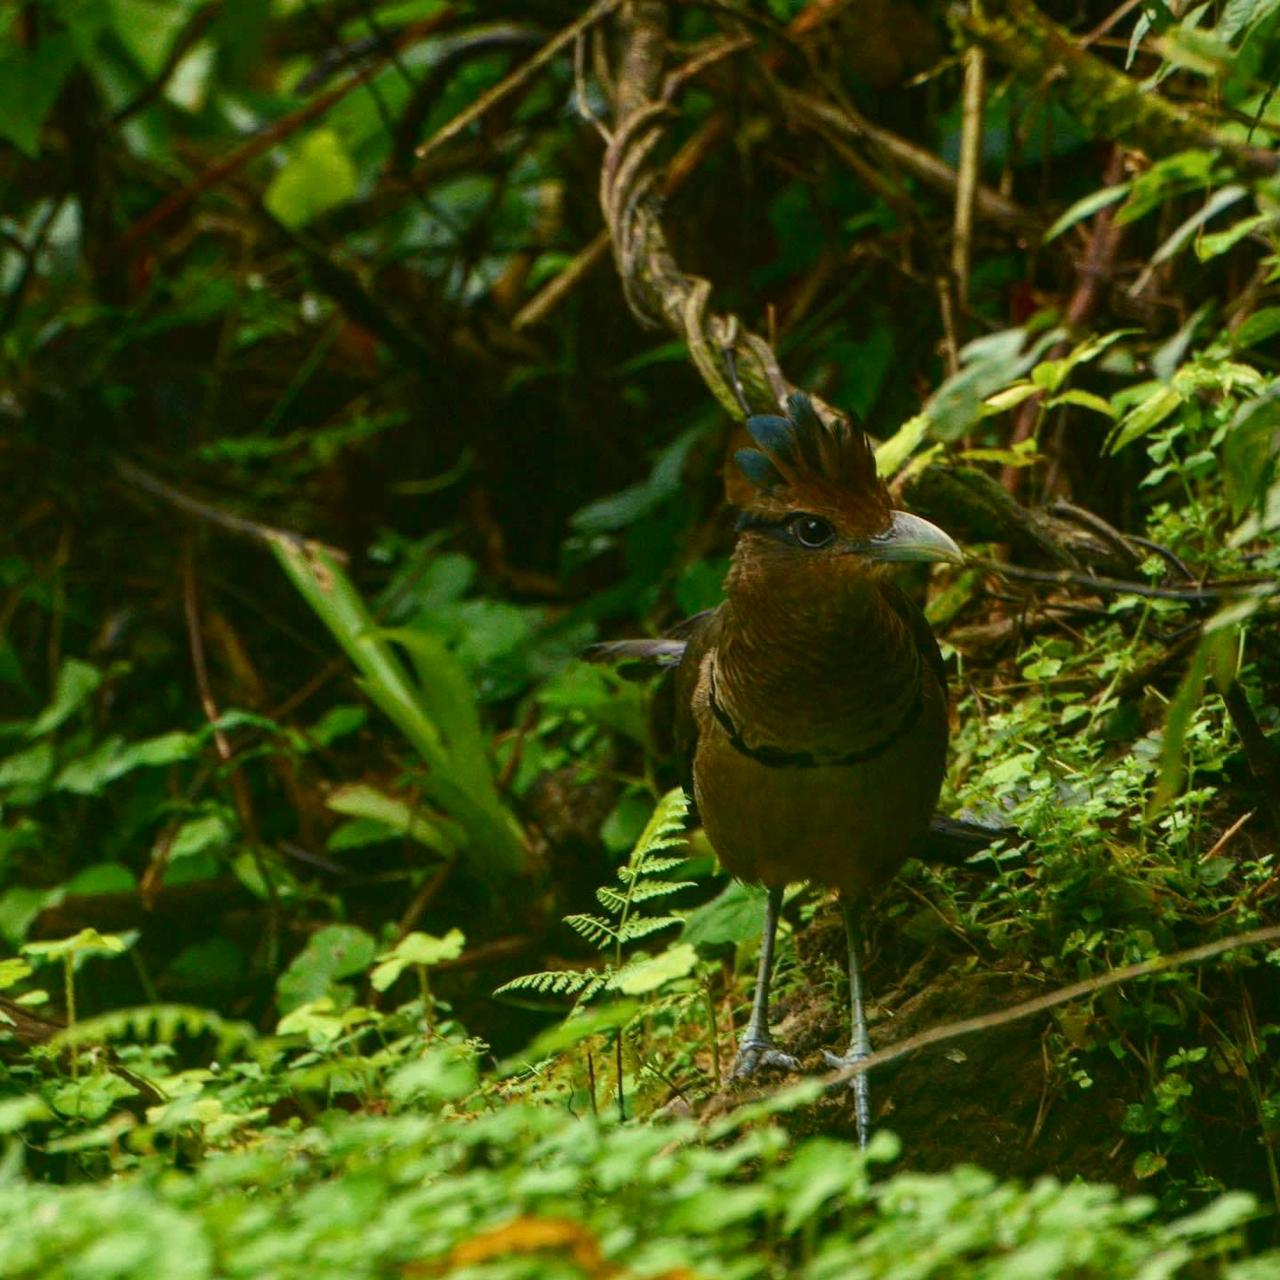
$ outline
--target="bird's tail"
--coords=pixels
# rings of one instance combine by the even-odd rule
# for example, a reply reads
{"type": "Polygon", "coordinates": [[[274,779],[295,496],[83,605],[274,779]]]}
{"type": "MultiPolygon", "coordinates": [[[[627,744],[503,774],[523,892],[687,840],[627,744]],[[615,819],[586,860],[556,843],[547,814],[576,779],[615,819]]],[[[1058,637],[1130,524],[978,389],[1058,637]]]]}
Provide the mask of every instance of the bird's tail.
{"type": "Polygon", "coordinates": [[[682,639],[662,638],[642,638],[604,642],[591,645],[583,650],[583,657],[589,662],[615,664],[622,668],[667,669],[678,665],[686,649],[686,641],[682,639]]]}
{"type": "Polygon", "coordinates": [[[1000,840],[1017,841],[1021,834],[1013,827],[990,825],[935,813],[928,829],[912,842],[911,856],[923,861],[956,866],[962,865],[970,858],[1000,840]]]}

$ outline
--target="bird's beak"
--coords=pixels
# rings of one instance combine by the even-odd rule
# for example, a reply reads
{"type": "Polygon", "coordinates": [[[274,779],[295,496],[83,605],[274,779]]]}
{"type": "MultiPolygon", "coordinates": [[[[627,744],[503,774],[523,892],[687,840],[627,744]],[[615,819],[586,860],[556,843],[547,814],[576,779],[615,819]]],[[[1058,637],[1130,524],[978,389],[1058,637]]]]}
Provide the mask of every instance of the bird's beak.
{"type": "Polygon", "coordinates": [[[920,517],[901,511],[893,511],[889,528],[885,532],[867,540],[859,549],[869,559],[886,562],[944,562],[956,564],[965,563],[962,551],[949,535],[932,523],[920,517]]]}

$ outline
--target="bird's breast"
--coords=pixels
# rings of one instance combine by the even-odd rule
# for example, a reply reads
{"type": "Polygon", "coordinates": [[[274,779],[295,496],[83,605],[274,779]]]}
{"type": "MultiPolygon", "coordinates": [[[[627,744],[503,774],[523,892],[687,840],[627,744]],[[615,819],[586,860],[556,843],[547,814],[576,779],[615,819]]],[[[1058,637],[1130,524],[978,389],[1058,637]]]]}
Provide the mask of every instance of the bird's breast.
{"type": "Polygon", "coordinates": [[[853,894],[891,877],[905,859],[911,840],[926,828],[935,808],[943,774],[948,733],[945,693],[930,671],[913,670],[915,709],[900,700],[890,716],[858,724],[857,698],[847,695],[837,715],[824,717],[824,744],[836,746],[834,751],[804,751],[813,745],[791,719],[786,749],[772,756],[767,737],[744,741],[727,712],[717,715],[716,653],[705,657],[693,701],[699,736],[693,770],[696,799],[706,833],[728,871],[741,878],[774,886],[806,878],[853,894]],[[850,762],[828,763],[844,746],[855,758],[850,762]],[[865,743],[865,756],[848,746],[865,743]]]}

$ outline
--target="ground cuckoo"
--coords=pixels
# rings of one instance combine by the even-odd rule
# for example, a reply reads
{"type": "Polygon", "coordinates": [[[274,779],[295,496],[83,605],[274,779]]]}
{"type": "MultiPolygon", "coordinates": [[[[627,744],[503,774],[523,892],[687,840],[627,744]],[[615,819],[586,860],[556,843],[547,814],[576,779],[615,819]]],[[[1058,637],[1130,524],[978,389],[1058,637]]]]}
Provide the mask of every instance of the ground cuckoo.
{"type": "MultiPolygon", "coordinates": [[[[844,420],[824,421],[803,393],[787,400],[787,416],[750,416],[745,426],[756,447],[737,451],[734,462],[749,484],[721,606],[691,620],[675,638],[601,646],[603,657],[652,659],[672,665],[673,735],[704,830],[725,867],[738,878],[767,886],[764,931],[755,997],[733,1071],[745,1078],[763,1065],[795,1069],[796,1060],[776,1049],[769,1030],[769,988],[783,887],[804,879],[839,890],[847,928],[853,1035],[846,1055],[826,1054],[834,1067],[859,1061],[870,1053],[863,1000],[857,910],[862,895],[893,875],[929,829],[942,780],[949,731],[945,675],[938,646],[921,611],[887,576],[894,561],[962,561],[960,549],[944,532],[923,519],[893,509],[865,434],[844,420]]],[[[853,1078],[859,1135],[864,1144],[870,1121],[866,1075],[853,1078]]]]}

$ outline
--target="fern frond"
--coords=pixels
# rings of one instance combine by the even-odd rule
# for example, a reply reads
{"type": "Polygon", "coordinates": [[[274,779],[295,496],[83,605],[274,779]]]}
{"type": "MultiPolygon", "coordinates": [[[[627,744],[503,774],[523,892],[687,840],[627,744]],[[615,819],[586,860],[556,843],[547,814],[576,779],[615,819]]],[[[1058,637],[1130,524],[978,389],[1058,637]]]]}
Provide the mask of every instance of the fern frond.
{"type": "Polygon", "coordinates": [[[664,873],[688,863],[688,858],[684,856],[677,857],[647,857],[643,864],[635,870],[637,876],[651,876],[664,873]]]}
{"type": "Polygon", "coordinates": [[[652,853],[671,847],[683,839],[683,828],[688,813],[689,801],[681,788],[675,788],[660,799],[628,860],[628,868],[634,873],[652,853]]]}
{"type": "Polygon", "coordinates": [[[639,916],[629,920],[623,925],[619,935],[620,942],[627,943],[654,933],[673,925],[683,923],[683,917],[674,915],[648,917],[639,916]]]}
{"type": "Polygon", "coordinates": [[[539,972],[518,977],[502,985],[493,992],[495,996],[513,992],[528,992],[541,995],[568,995],[579,996],[589,989],[597,990],[604,980],[596,971],[559,970],[539,972]]]}
{"type": "Polygon", "coordinates": [[[617,939],[617,932],[608,921],[596,916],[581,914],[566,916],[564,922],[587,941],[598,947],[602,947],[617,939]]]}
{"type": "Polygon", "coordinates": [[[228,1056],[232,1051],[256,1040],[258,1035],[249,1023],[226,1020],[213,1011],[194,1006],[171,1004],[158,1004],[110,1011],[81,1021],[61,1031],[48,1042],[56,1049],[103,1043],[119,1039],[169,1044],[181,1037],[197,1037],[208,1034],[217,1038],[219,1056],[228,1056]]]}
{"type": "Polygon", "coordinates": [[[616,915],[620,914],[629,899],[626,894],[606,885],[598,887],[596,891],[597,899],[605,909],[616,915]]]}
{"type": "Polygon", "coordinates": [[[628,898],[633,907],[637,904],[663,897],[693,886],[695,882],[689,881],[650,881],[636,887],[629,893],[628,898]]]}

